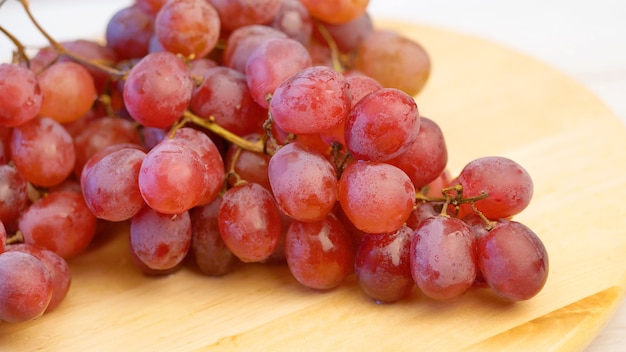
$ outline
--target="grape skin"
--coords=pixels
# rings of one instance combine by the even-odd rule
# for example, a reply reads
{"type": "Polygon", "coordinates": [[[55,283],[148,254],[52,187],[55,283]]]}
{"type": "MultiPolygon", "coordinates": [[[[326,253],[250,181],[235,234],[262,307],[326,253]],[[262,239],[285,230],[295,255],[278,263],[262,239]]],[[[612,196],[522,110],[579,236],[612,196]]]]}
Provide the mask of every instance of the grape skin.
{"type": "Polygon", "coordinates": [[[23,322],[35,319],[39,317],[43,314],[51,299],[53,287],[50,274],[43,263],[33,255],[16,251],[7,251],[0,254],[0,321],[11,322],[9,323],[23,322]]]}
{"type": "Polygon", "coordinates": [[[468,225],[456,218],[441,216],[436,216],[427,219],[416,229],[411,241],[411,251],[410,256],[412,276],[417,285],[426,296],[439,300],[451,299],[462,295],[470,289],[476,277],[477,271],[475,252],[476,248],[474,237],[468,225]]]}
{"type": "Polygon", "coordinates": [[[227,247],[243,262],[260,262],[266,260],[271,255],[278,245],[280,238],[280,230],[281,222],[278,208],[270,192],[258,184],[252,183],[243,183],[230,188],[223,196],[218,215],[219,231],[227,247]]]}
{"type": "Polygon", "coordinates": [[[56,253],[65,259],[74,257],[82,253],[87,249],[95,234],[96,226],[96,219],[87,206],[83,197],[79,192],[63,191],[51,192],[45,197],[39,199],[29,207],[21,216],[19,222],[19,229],[23,235],[25,243],[41,246],[56,253]]]}
{"type": "Polygon", "coordinates": [[[132,117],[143,126],[165,128],[171,125],[180,118],[189,105],[193,89],[193,81],[183,61],[174,54],[167,52],[158,52],[145,55],[131,70],[124,85],[123,95],[126,108],[132,117]]]}
{"type": "Polygon", "coordinates": [[[477,251],[478,255],[478,265],[484,279],[496,294],[512,301],[518,301],[527,300],[537,295],[546,283],[549,270],[549,260],[546,248],[537,235],[525,225],[515,221],[501,220],[495,227],[478,239],[477,251]]]}
{"type": "Polygon", "coordinates": [[[396,231],[408,218],[415,202],[415,189],[408,176],[400,169],[389,164],[367,161],[357,161],[347,165],[340,178],[338,188],[338,199],[346,215],[354,225],[358,229],[368,233],[387,233],[396,231]]]}
{"type": "Polygon", "coordinates": [[[144,207],[131,219],[130,230],[130,243],[131,249],[135,254],[148,268],[156,270],[167,270],[175,267],[184,259],[191,245],[192,231],[189,213],[186,211],[176,215],[172,215],[159,213],[149,207],[144,207]]]}
{"type": "Polygon", "coordinates": [[[285,145],[274,154],[269,162],[268,171],[271,188],[279,208],[287,215],[294,219],[305,222],[321,221],[330,213],[337,199],[337,176],[333,166],[324,156],[314,152],[309,148],[296,142],[285,145]]]}
{"type": "Polygon", "coordinates": [[[26,208],[29,203],[27,189],[27,181],[21,173],[12,166],[6,164],[0,166],[0,220],[9,231],[17,228],[17,220],[21,212],[26,208]]]}
{"type": "Polygon", "coordinates": [[[18,126],[36,117],[42,104],[43,99],[43,95],[36,76],[32,71],[24,67],[18,65],[3,63],[0,67],[0,126],[11,127],[18,126]]]}
{"type": "Polygon", "coordinates": [[[52,293],[50,301],[45,310],[45,312],[51,312],[64,300],[69,290],[71,283],[71,273],[68,263],[61,257],[57,254],[48,250],[34,245],[23,243],[11,244],[7,249],[9,251],[18,251],[32,255],[40,260],[50,274],[52,285],[52,293]]]}
{"type": "Polygon", "coordinates": [[[311,14],[314,17],[322,21],[334,24],[344,23],[355,19],[363,14],[366,10],[370,0],[300,0],[311,14]]]}
{"type": "Polygon", "coordinates": [[[308,222],[292,221],[287,231],[285,241],[285,255],[289,269],[296,280],[306,287],[319,290],[326,290],[336,287],[353,271],[354,251],[350,236],[341,223],[333,214],[329,214],[325,219],[317,222],[308,222]]]}
{"type": "Polygon", "coordinates": [[[105,31],[105,35],[107,46],[113,50],[119,60],[125,60],[144,57],[148,53],[149,43],[152,36],[153,36],[154,20],[152,16],[146,13],[139,6],[128,6],[119,10],[110,18],[105,31]]]}

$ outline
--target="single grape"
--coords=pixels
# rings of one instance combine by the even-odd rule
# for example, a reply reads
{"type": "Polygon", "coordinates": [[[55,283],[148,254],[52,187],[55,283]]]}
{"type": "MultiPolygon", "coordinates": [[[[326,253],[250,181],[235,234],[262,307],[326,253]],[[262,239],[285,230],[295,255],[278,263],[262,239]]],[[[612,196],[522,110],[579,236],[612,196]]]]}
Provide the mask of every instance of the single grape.
{"type": "Polygon", "coordinates": [[[525,225],[515,221],[501,220],[494,228],[477,240],[478,265],[485,280],[495,293],[511,301],[520,301],[530,299],[539,293],[546,283],[549,271],[549,262],[547,250],[538,236],[529,228],[525,225]]]}
{"type": "Polygon", "coordinates": [[[284,33],[290,38],[294,39],[304,45],[309,43],[313,29],[313,22],[309,13],[302,3],[298,0],[282,0],[280,7],[273,19],[270,25],[284,33]]]}
{"type": "Polygon", "coordinates": [[[279,85],[286,79],[300,71],[311,66],[311,59],[309,54],[305,47],[299,42],[293,39],[287,38],[269,38],[258,45],[250,54],[247,61],[245,69],[245,74],[249,90],[252,97],[256,103],[265,108],[269,108],[268,99],[274,92],[279,85]]]}
{"type": "Polygon", "coordinates": [[[189,145],[176,139],[165,139],[149,151],[142,162],[138,180],[139,188],[142,196],[147,205],[159,212],[167,214],[178,214],[186,211],[199,204],[207,192],[209,179],[206,165],[199,154],[193,151],[189,145]]]}
{"type": "Polygon", "coordinates": [[[258,262],[266,260],[276,248],[280,239],[280,215],[274,199],[269,191],[258,184],[250,183],[243,183],[229,189],[223,196],[218,215],[219,231],[227,247],[243,262],[258,262]]]}
{"type": "Polygon", "coordinates": [[[124,85],[123,95],[126,108],[132,117],[141,124],[148,127],[168,127],[180,118],[189,105],[193,89],[193,81],[183,61],[173,53],[165,52],[158,52],[145,55],[131,70],[124,85]]]}
{"type": "Polygon", "coordinates": [[[355,68],[379,81],[384,87],[397,88],[412,96],[417,95],[424,87],[430,75],[431,67],[431,61],[427,52],[420,44],[393,31],[385,30],[376,30],[365,38],[357,50],[357,56],[355,60],[355,68]]]}
{"type": "Polygon", "coordinates": [[[207,0],[169,0],[163,4],[157,15],[154,25],[156,37],[163,48],[173,53],[193,58],[206,56],[216,47],[220,32],[220,18],[215,8],[207,0]]]}
{"type": "Polygon", "coordinates": [[[185,257],[190,248],[192,235],[191,230],[191,220],[188,212],[186,211],[173,216],[168,214],[159,213],[149,207],[144,207],[131,219],[130,230],[130,243],[131,249],[140,260],[149,268],[157,270],[165,270],[170,269],[178,265],[185,257]]]}
{"type": "Polygon", "coordinates": [[[43,99],[43,95],[37,78],[33,72],[27,68],[19,65],[3,63],[0,66],[0,126],[11,127],[18,126],[36,117],[41,107],[43,99]]]}
{"type": "MultiPolygon", "coordinates": [[[[463,189],[463,197],[477,197],[484,193],[488,194],[487,198],[475,202],[475,206],[485,216],[490,219],[506,218],[517,214],[527,207],[531,200],[533,193],[533,182],[527,171],[515,161],[504,157],[496,156],[477,158],[470,162],[462,169],[457,178],[463,189]]],[[[468,204],[462,204],[462,214],[473,212],[468,204]]]]}
{"type": "Polygon", "coordinates": [[[71,273],[68,263],[61,257],[57,254],[51,251],[34,245],[23,243],[11,244],[7,249],[9,251],[16,251],[26,253],[32,255],[40,260],[50,274],[52,283],[52,294],[51,299],[44,312],[49,312],[55,309],[66,297],[71,284],[71,273]]]}
{"type": "Polygon", "coordinates": [[[22,233],[25,243],[36,245],[52,251],[65,259],[74,257],[86,251],[95,234],[96,228],[96,219],[87,206],[81,192],[60,191],[51,192],[46,196],[39,199],[26,209],[19,221],[19,229],[22,233]]]}
{"type": "Polygon", "coordinates": [[[152,16],[142,10],[139,6],[132,5],[120,9],[110,18],[107,24],[105,35],[107,46],[111,48],[115,53],[119,60],[124,60],[143,57],[148,54],[149,43],[154,31],[154,20],[152,16]]]}
{"type": "Polygon", "coordinates": [[[270,111],[277,125],[283,130],[289,133],[300,134],[318,134],[342,123],[347,117],[350,112],[351,98],[348,84],[343,75],[328,67],[320,66],[314,66],[303,70],[293,75],[281,83],[275,90],[270,103],[270,111]]]}
{"type": "Polygon", "coordinates": [[[120,221],[127,220],[134,216],[145,204],[138,185],[138,178],[141,165],[146,153],[136,148],[123,148],[109,154],[91,166],[88,171],[81,179],[81,190],[86,203],[90,210],[97,218],[112,221],[120,221]]]}
{"type": "Polygon", "coordinates": [[[37,186],[48,187],[59,184],[69,176],[74,168],[76,156],[72,138],[62,125],[54,120],[46,117],[31,120],[13,129],[10,142],[12,159],[17,169],[28,181],[37,186]]]}
{"type": "Polygon", "coordinates": [[[338,188],[338,199],[344,212],[357,229],[370,233],[386,233],[393,232],[402,226],[408,218],[415,202],[415,188],[406,174],[397,167],[383,163],[368,161],[356,161],[347,165],[340,178],[338,188]]]}
{"type": "Polygon", "coordinates": [[[428,202],[418,202],[406,222],[406,225],[414,230],[418,228],[426,219],[434,217],[440,214],[436,211],[432,203],[428,202]]]}
{"type": "Polygon", "coordinates": [[[305,222],[321,221],[332,211],[337,198],[337,175],[333,166],[324,156],[297,142],[286,145],[279,149],[270,159],[268,169],[269,179],[272,190],[277,203],[282,212],[294,219],[305,222]]]}
{"type": "Polygon", "coordinates": [[[448,154],[443,132],[437,123],[430,119],[421,116],[420,121],[420,128],[416,139],[406,151],[387,162],[398,167],[407,173],[418,190],[437,179],[446,168],[448,159],[448,154]]]}
{"type": "Polygon", "coordinates": [[[355,259],[355,273],[361,288],[368,296],[377,301],[391,303],[399,300],[409,295],[415,284],[411,275],[410,258],[410,247],[413,230],[404,224],[396,232],[385,234],[366,234],[357,249],[355,259]]]}
{"type": "Polygon", "coordinates": [[[8,251],[0,254],[0,321],[12,323],[23,322],[35,319],[41,316],[46,309],[51,299],[53,288],[51,276],[43,263],[33,255],[16,251],[8,251]]]}
{"type": "Polygon", "coordinates": [[[455,298],[467,292],[474,282],[477,273],[476,254],[476,242],[470,228],[462,221],[456,218],[444,216],[436,216],[427,219],[416,229],[411,241],[411,251],[410,255],[411,271],[414,281],[425,295],[434,299],[443,300],[455,298]]]}
{"type": "Polygon", "coordinates": [[[421,120],[419,115],[417,106],[413,98],[400,90],[392,88],[382,88],[371,93],[362,98],[352,109],[346,119],[344,135],[347,148],[355,158],[363,160],[387,161],[407,151],[416,140],[420,129],[421,120]]]}
{"type": "Polygon", "coordinates": [[[27,180],[18,170],[8,164],[0,165],[0,220],[9,231],[17,229],[17,220],[22,211],[25,210],[29,203],[27,188],[27,180]]]}
{"type": "MultiPolygon", "coordinates": [[[[61,42],[66,50],[72,53],[104,66],[113,67],[117,61],[117,57],[113,49],[94,40],[78,39],[76,40],[61,42]]],[[[111,78],[109,74],[99,69],[86,64],[81,65],[89,72],[93,79],[95,87],[98,93],[104,93],[111,78]]],[[[72,61],[70,57],[64,55],[59,58],[59,61],[72,61]]]]}
{"type": "Polygon", "coordinates": [[[218,216],[220,206],[222,201],[222,197],[217,197],[214,201],[206,205],[193,208],[190,212],[190,216],[192,227],[192,237],[191,248],[194,261],[202,273],[212,276],[222,276],[229,272],[237,261],[237,259],[226,245],[223,240],[219,231],[218,216]]]}
{"type": "Polygon", "coordinates": [[[281,0],[258,0],[254,1],[244,0],[211,0],[210,2],[217,10],[221,19],[221,25],[223,30],[230,32],[244,26],[258,24],[268,24],[276,16],[281,4],[281,0]]]}
{"type": "Polygon", "coordinates": [[[202,83],[195,88],[190,103],[191,110],[199,116],[208,119],[213,119],[218,124],[229,131],[241,136],[256,132],[261,132],[263,123],[267,117],[267,110],[255,102],[250,93],[245,75],[239,71],[223,66],[207,69],[202,76],[202,83]]]}
{"type": "Polygon", "coordinates": [[[296,280],[306,287],[319,290],[327,290],[338,286],[353,271],[354,251],[351,238],[341,223],[333,214],[329,214],[325,219],[315,222],[308,222],[292,221],[288,229],[285,240],[285,255],[289,269],[296,280]]]}
{"type": "Polygon", "coordinates": [[[370,0],[300,0],[308,10],[312,16],[324,22],[336,24],[344,23],[355,19],[365,13],[370,0]]]}

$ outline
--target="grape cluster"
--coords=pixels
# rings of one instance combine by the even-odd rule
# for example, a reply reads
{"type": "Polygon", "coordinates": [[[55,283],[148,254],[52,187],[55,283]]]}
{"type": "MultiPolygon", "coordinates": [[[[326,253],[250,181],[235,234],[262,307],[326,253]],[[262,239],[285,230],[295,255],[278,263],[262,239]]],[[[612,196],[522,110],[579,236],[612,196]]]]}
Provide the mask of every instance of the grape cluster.
{"type": "MultiPolygon", "coordinates": [[[[435,120],[421,116],[414,98],[428,81],[431,60],[423,47],[395,32],[375,28],[367,12],[368,1],[242,0],[140,0],[116,13],[107,23],[105,44],[88,39],[58,42],[45,33],[51,44],[28,56],[16,37],[3,30],[17,44],[16,61],[0,66],[0,320],[11,322],[31,320],[56,307],[67,294],[71,279],[66,259],[87,254],[100,222],[130,222],[129,254],[142,272],[152,275],[170,274],[191,261],[206,275],[221,277],[244,263],[285,263],[298,283],[316,290],[332,289],[354,274],[364,293],[378,302],[392,302],[408,297],[415,286],[427,297],[440,300],[458,297],[474,287],[491,287],[496,294],[513,301],[530,299],[544,287],[549,269],[546,249],[533,230],[511,218],[529,205],[534,188],[530,175],[515,161],[494,155],[470,161],[454,179],[447,168],[448,153],[443,133],[435,120]]],[[[27,0],[20,3],[30,13],[27,0]]]]}

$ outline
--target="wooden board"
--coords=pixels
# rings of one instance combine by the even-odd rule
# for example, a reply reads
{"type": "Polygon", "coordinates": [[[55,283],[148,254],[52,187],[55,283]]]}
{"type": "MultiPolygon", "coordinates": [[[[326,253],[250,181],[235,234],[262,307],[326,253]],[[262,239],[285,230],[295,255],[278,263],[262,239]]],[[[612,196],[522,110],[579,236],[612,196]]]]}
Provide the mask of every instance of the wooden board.
{"type": "Polygon", "coordinates": [[[73,284],[68,298],[57,310],[36,321],[23,324],[0,324],[0,351],[64,350],[150,351],[239,350],[445,350],[582,350],[612,315],[623,296],[626,275],[626,218],[620,201],[626,198],[626,129],[601,101],[578,83],[542,63],[492,43],[456,33],[415,25],[384,23],[421,42],[431,54],[434,63],[432,79],[417,100],[420,112],[441,124],[449,147],[450,169],[454,175],[471,159],[487,155],[503,155],[518,161],[530,172],[536,184],[533,202],[517,219],[532,227],[543,240],[550,254],[550,276],[542,293],[528,301],[512,305],[497,299],[487,290],[476,290],[456,301],[435,302],[415,293],[410,300],[390,305],[377,305],[363,295],[352,277],[337,289],[322,294],[301,287],[283,266],[248,265],[221,279],[204,277],[188,268],[166,278],[145,278],[132,265],[128,253],[126,225],[111,226],[102,230],[90,252],[71,261],[73,284]]]}

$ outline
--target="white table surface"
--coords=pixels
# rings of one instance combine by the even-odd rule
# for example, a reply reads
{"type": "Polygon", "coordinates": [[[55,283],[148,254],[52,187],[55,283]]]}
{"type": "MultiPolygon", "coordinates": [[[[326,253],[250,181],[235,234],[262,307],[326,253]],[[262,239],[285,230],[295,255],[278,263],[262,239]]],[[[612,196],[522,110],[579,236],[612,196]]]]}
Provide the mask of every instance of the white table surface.
{"type": "MultiPolygon", "coordinates": [[[[592,2],[572,0],[553,0],[549,1],[531,0],[517,2],[490,0],[463,1],[457,0],[421,1],[407,0],[371,0],[369,12],[377,18],[406,20],[451,29],[489,39],[539,59],[568,74],[585,85],[598,96],[626,123],[626,0],[596,0],[592,2]]],[[[119,8],[131,2],[131,0],[109,0],[105,2],[70,0],[31,0],[31,6],[46,27],[52,29],[55,37],[64,39],[100,35],[109,17],[119,8]]],[[[626,304],[623,303],[617,313],[585,351],[590,352],[626,351],[626,304]]],[[[36,45],[45,43],[22,14],[17,1],[9,0],[0,9],[0,24],[20,35],[23,40],[36,45]]],[[[11,44],[0,36],[0,60],[5,61],[10,58],[11,44]]]]}

